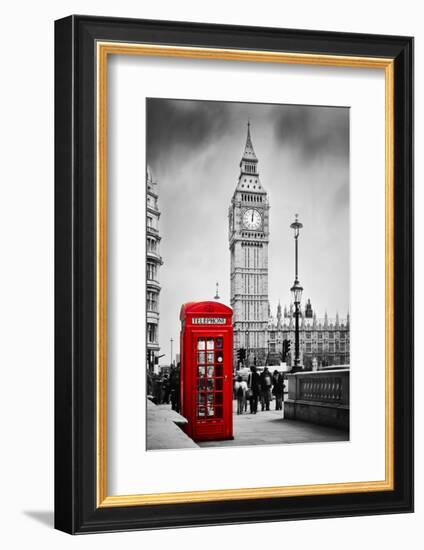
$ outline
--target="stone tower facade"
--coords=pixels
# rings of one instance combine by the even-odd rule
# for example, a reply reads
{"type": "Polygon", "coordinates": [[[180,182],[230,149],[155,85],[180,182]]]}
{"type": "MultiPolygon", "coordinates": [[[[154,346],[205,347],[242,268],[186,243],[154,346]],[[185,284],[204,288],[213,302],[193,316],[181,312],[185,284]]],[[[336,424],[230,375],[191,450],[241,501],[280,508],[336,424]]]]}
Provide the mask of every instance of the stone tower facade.
{"type": "Polygon", "coordinates": [[[163,262],[160,253],[160,244],[159,223],[160,213],[158,203],[158,186],[149,167],[147,167],[146,182],[147,188],[146,249],[146,305],[147,327],[147,367],[150,372],[158,372],[158,361],[157,357],[160,349],[159,342],[159,298],[161,287],[159,281],[159,269],[163,262]]]}
{"type": "Polygon", "coordinates": [[[243,348],[247,350],[247,365],[264,365],[267,354],[267,331],[269,315],[268,288],[269,203],[268,196],[260,180],[257,157],[253,148],[250,130],[250,123],[248,123],[246,144],[240,163],[240,173],[229,209],[229,245],[231,257],[231,306],[234,312],[234,365],[236,366],[238,349],[243,348]]]}

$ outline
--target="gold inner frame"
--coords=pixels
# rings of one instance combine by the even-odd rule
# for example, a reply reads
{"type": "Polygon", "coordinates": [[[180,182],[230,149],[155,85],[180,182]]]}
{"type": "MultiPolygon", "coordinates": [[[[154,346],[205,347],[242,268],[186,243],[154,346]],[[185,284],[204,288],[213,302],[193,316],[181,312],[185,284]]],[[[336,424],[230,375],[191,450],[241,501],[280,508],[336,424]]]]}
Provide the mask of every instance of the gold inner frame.
{"type": "Polygon", "coordinates": [[[96,45],[97,67],[97,238],[97,427],[97,507],[112,507],[248,499],[383,491],[394,490],[394,182],[394,59],[380,58],[257,51],[247,50],[165,46],[159,45],[97,41],[96,45]],[[384,69],[385,73],[385,303],[386,307],[385,316],[385,480],[325,484],[263,487],[217,490],[108,496],[107,489],[107,66],[109,55],[129,55],[257,62],[379,69],[384,69]]]}

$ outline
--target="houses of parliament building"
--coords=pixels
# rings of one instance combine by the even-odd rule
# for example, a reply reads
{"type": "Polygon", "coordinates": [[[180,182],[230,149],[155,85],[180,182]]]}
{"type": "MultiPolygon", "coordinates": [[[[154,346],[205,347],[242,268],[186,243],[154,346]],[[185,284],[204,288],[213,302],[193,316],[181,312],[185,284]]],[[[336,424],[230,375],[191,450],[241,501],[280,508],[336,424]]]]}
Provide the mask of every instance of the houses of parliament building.
{"type": "MultiPolygon", "coordinates": [[[[275,318],[271,313],[268,295],[268,256],[270,207],[268,195],[261,181],[258,166],[258,160],[253,147],[249,123],[248,123],[246,143],[240,163],[240,173],[231,201],[228,214],[229,226],[229,246],[231,259],[230,278],[230,303],[233,310],[234,342],[233,365],[237,367],[239,349],[247,350],[247,365],[276,365],[284,358],[290,366],[294,353],[295,325],[294,306],[285,307],[283,313],[279,303],[275,318]],[[290,352],[284,355],[284,341],[290,341],[290,352]]],[[[306,306],[300,310],[299,326],[300,360],[304,368],[346,364],[350,364],[350,338],[349,315],[342,319],[336,314],[335,318],[329,319],[326,312],[323,317],[316,316],[309,299],[306,306]]]]}
{"type": "MultiPolygon", "coordinates": [[[[299,327],[300,361],[305,369],[312,368],[315,360],[317,367],[335,365],[350,365],[350,325],[349,314],[344,318],[340,318],[338,314],[333,318],[329,318],[326,312],[323,317],[317,317],[309,299],[305,308],[300,311],[299,327]]],[[[277,308],[277,313],[275,317],[270,314],[268,325],[268,357],[266,363],[271,364],[277,364],[283,355],[283,342],[287,339],[290,343],[291,352],[286,362],[291,363],[295,342],[295,321],[293,304],[289,309],[285,306],[282,312],[280,303],[277,308]]]]}

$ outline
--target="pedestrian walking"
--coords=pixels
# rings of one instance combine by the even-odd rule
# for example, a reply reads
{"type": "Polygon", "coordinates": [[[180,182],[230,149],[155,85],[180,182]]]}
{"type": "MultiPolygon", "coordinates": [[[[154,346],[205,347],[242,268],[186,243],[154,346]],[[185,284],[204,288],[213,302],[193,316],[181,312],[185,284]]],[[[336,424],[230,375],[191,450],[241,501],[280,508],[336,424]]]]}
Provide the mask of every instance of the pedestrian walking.
{"type": "Polygon", "coordinates": [[[165,374],[162,380],[162,384],[161,387],[162,391],[161,398],[161,402],[165,404],[169,404],[170,389],[169,378],[167,374],[165,374]]]}
{"type": "Polygon", "coordinates": [[[260,377],[261,390],[262,394],[262,410],[266,409],[268,412],[270,409],[271,394],[272,382],[272,378],[270,372],[266,366],[260,377]]]}
{"type": "Polygon", "coordinates": [[[283,410],[284,403],[284,399],[285,395],[286,387],[284,376],[284,374],[282,373],[280,373],[282,389],[282,408],[283,410]]]}
{"type": "Polygon", "coordinates": [[[275,410],[282,410],[282,406],[284,389],[285,385],[284,384],[284,379],[283,374],[275,370],[273,374],[273,385],[272,392],[275,397],[276,403],[275,410]]]}
{"type": "Polygon", "coordinates": [[[251,371],[248,378],[248,391],[250,406],[250,414],[256,414],[257,412],[258,399],[260,392],[260,375],[258,374],[255,366],[251,366],[251,371]]]}
{"type": "Polygon", "coordinates": [[[160,376],[157,374],[152,374],[153,397],[153,402],[158,405],[161,404],[162,390],[162,384],[160,376]]]}
{"type": "Polygon", "coordinates": [[[169,383],[170,392],[171,408],[177,412],[180,412],[179,400],[180,388],[179,367],[174,367],[171,369],[169,383]]]}
{"type": "Polygon", "coordinates": [[[247,384],[239,374],[235,383],[235,391],[237,402],[237,414],[243,414],[245,407],[246,400],[246,396],[248,388],[247,384]]]}

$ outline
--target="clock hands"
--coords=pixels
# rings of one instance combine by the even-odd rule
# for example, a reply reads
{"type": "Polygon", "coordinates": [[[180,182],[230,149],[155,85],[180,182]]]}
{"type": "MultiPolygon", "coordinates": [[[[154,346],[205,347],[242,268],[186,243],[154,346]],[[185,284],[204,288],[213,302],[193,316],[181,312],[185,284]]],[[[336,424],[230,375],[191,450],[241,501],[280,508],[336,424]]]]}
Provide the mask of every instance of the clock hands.
{"type": "Polygon", "coordinates": [[[244,214],[243,219],[245,226],[246,227],[250,229],[256,229],[260,226],[261,220],[261,216],[259,212],[257,210],[253,209],[247,209],[244,214]],[[250,217],[250,222],[249,220],[250,217]]]}

